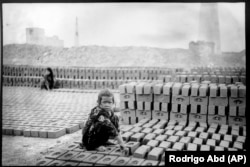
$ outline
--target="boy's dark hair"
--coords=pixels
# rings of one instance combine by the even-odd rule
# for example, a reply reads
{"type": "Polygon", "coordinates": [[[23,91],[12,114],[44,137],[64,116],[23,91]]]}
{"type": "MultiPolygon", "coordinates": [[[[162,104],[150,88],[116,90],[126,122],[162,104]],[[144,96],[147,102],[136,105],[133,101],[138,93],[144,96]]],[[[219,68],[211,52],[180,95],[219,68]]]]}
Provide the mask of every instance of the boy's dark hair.
{"type": "Polygon", "coordinates": [[[100,91],[98,95],[98,99],[97,102],[100,106],[101,101],[103,96],[112,97],[112,98],[114,104],[114,94],[108,89],[104,89],[100,91]]]}

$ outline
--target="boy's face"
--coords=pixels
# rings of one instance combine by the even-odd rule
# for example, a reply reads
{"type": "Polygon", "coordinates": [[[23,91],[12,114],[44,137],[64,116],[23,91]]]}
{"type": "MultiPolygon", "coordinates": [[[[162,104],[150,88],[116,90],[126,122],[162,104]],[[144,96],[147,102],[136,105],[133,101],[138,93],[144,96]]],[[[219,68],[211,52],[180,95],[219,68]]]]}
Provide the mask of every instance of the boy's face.
{"type": "Polygon", "coordinates": [[[106,96],[102,96],[101,103],[100,102],[100,107],[106,110],[107,111],[111,110],[113,106],[113,98],[111,97],[106,96]]]}

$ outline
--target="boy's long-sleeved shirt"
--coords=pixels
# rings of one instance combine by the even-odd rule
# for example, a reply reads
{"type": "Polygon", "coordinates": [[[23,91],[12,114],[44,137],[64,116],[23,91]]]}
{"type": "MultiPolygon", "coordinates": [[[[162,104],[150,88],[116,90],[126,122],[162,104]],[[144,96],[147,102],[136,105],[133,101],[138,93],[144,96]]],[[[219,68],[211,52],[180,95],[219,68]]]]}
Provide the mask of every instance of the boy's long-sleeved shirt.
{"type": "Polygon", "coordinates": [[[104,133],[100,131],[104,129],[103,127],[105,127],[105,132],[108,136],[113,137],[119,136],[118,135],[120,130],[119,129],[119,120],[117,116],[115,115],[113,111],[108,112],[98,106],[94,108],[93,108],[90,113],[88,119],[82,132],[83,132],[83,138],[82,140],[84,145],[88,144],[89,140],[90,140],[95,137],[93,136],[98,136],[98,133],[104,133]]]}

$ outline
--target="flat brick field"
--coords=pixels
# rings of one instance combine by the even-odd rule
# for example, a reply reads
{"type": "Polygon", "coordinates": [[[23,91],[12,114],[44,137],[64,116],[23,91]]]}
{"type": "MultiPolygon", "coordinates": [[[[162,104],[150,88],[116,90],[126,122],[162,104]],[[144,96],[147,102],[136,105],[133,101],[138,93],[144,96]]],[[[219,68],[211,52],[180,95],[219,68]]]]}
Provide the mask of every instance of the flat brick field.
{"type": "MultiPolygon", "coordinates": [[[[75,132],[82,128],[87,117],[90,111],[96,104],[98,90],[89,91],[59,90],[54,90],[49,92],[44,90],[44,91],[37,88],[29,88],[25,87],[21,88],[15,87],[4,87],[3,90],[3,127],[2,125],[3,134],[10,135],[22,135],[26,137],[56,138],[66,134],[75,132]]],[[[117,96],[117,93],[114,94],[117,96]]]]}

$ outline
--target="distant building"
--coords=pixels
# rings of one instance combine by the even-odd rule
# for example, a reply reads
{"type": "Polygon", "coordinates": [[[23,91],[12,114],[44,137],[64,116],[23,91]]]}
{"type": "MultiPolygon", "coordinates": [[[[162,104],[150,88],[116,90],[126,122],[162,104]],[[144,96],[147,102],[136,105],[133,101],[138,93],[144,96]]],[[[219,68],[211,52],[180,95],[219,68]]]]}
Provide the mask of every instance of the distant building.
{"type": "Polygon", "coordinates": [[[57,36],[49,37],[47,37],[46,38],[44,29],[40,28],[36,28],[35,27],[31,28],[26,28],[26,43],[28,44],[32,44],[48,46],[61,47],[65,46],[64,45],[64,41],[59,39],[57,36]]]}
{"type": "Polygon", "coordinates": [[[45,44],[44,45],[52,46],[59,47],[63,47],[64,43],[64,41],[59,39],[57,36],[52,36],[54,37],[49,37],[45,38],[45,43],[44,41],[45,44]]]}
{"type": "Polygon", "coordinates": [[[26,28],[26,43],[31,44],[43,45],[43,44],[45,37],[45,33],[44,29],[40,28],[26,28]]]}

